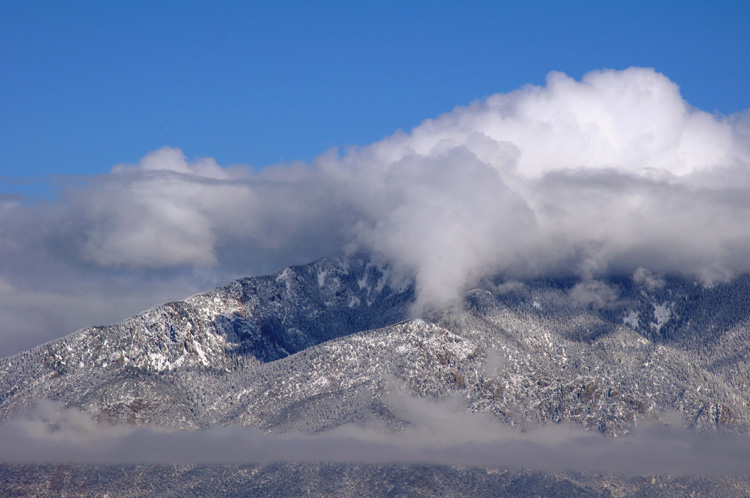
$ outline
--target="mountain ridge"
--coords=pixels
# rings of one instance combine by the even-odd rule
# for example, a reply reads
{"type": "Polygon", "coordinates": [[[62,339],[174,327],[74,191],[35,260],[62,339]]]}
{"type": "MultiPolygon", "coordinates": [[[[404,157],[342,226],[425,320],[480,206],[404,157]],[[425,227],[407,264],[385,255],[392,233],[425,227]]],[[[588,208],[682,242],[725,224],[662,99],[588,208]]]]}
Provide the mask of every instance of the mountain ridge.
{"type": "MultiPolygon", "coordinates": [[[[324,259],[264,276],[241,279],[187,299],[158,306],[116,324],[89,328],[0,361],[0,427],[27,416],[41,398],[53,401],[60,409],[83,413],[92,423],[195,430],[219,427],[247,426],[269,434],[325,434],[343,428],[395,435],[408,434],[426,421],[424,409],[440,416],[446,409],[441,400],[453,399],[450,410],[485,417],[519,434],[542,427],[571,426],[613,438],[628,437],[641,426],[683,427],[706,434],[750,434],[750,276],[741,276],[730,282],[704,286],[687,278],[646,274],[598,279],[540,279],[523,282],[487,279],[453,305],[413,316],[414,284],[391,287],[387,269],[357,255],[324,259]],[[432,404],[415,412],[403,408],[419,398],[432,404]]],[[[446,412],[449,420],[471,425],[477,422],[446,412]]],[[[548,473],[534,482],[552,482],[558,478],[548,473]]],[[[429,430],[450,430],[450,423],[429,430]]],[[[493,430],[478,424],[476,430],[493,430]]]]}
{"type": "MultiPolygon", "coordinates": [[[[551,285],[548,281],[490,285],[467,292],[464,301],[448,308],[425,313],[422,318],[408,318],[414,288],[390,289],[387,272],[361,257],[324,259],[308,265],[285,268],[269,276],[241,279],[185,300],[161,305],[111,326],[88,328],[25,353],[0,360],[1,386],[0,417],[7,418],[45,391],[68,406],[93,407],[99,395],[99,409],[116,419],[140,420],[140,413],[171,386],[183,409],[178,418],[193,428],[217,422],[217,417],[190,417],[203,395],[189,394],[187,377],[224,376],[241,386],[248,371],[262,376],[306,360],[287,360],[271,365],[290,356],[336,358],[336,347],[349,348],[361,363],[365,355],[379,356],[379,363],[393,365],[395,377],[424,362],[422,387],[409,387],[414,395],[439,397],[457,386],[470,389],[470,410],[489,410],[512,425],[570,420],[609,434],[628,433],[627,422],[647,413],[674,410],[689,415],[687,423],[699,427],[735,427],[744,433],[750,419],[742,389],[750,379],[740,360],[749,352],[738,347],[746,337],[750,313],[742,289],[750,289],[750,277],[698,291],[692,282],[671,277],[655,286],[614,279],[608,283],[565,280],[551,285]],[[727,319],[728,313],[707,315],[704,309],[689,310],[697,296],[710,304],[725,294],[725,285],[738,297],[737,316],[727,319]],[[693,352],[688,345],[696,342],[696,316],[708,319],[707,330],[718,329],[718,341],[699,340],[712,346],[693,352]],[[76,377],[101,378],[102,393],[88,387],[71,399],[76,377]],[[549,393],[536,399],[533,410],[517,406],[516,400],[530,398],[515,382],[537,393],[549,393]],[[489,386],[500,382],[513,409],[503,409],[489,386]],[[132,390],[140,408],[118,402],[116,388],[132,390]],[[489,360],[501,362],[503,372],[485,372],[489,360]],[[401,366],[396,360],[414,345],[416,352],[401,366]],[[366,344],[368,337],[378,337],[384,352],[366,344]],[[457,354],[450,348],[461,343],[472,354],[457,354]],[[649,386],[644,394],[628,387],[639,383],[649,386]],[[598,295],[611,296],[607,302],[591,300],[598,295]],[[564,416],[566,403],[575,407],[564,416]],[[712,396],[720,400],[713,404],[706,401],[712,396]]],[[[324,361],[311,359],[305,374],[313,378],[324,361]]],[[[328,361],[356,378],[357,367],[328,361]]],[[[379,374],[370,371],[363,376],[379,380],[379,374]]]]}

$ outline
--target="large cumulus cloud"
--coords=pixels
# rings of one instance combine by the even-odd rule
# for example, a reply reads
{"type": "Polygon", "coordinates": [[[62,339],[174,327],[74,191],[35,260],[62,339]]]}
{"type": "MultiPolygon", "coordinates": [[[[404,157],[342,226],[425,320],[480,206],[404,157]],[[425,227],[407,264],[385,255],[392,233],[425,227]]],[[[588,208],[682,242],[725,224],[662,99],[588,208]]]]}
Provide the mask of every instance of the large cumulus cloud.
{"type": "MultiPolygon", "coordinates": [[[[209,158],[189,162],[178,149],[164,148],[149,154],[136,164],[116,166],[111,172],[64,188],[57,200],[32,205],[7,196],[0,206],[0,226],[5,235],[0,243],[0,293],[21,303],[3,308],[3,334],[14,334],[14,324],[29,328],[25,314],[34,309],[56,316],[75,308],[77,320],[57,321],[84,326],[86,317],[123,318],[85,305],[105,289],[121,299],[138,294],[131,306],[161,297],[177,298],[235,276],[257,273],[341,251],[365,248],[394,268],[394,278],[417,278],[418,309],[446,304],[488,272],[515,278],[562,273],[591,278],[612,272],[632,273],[641,267],[653,273],[680,272],[713,282],[750,269],[750,114],[721,117],[693,108],[682,99],[677,84],[652,69],[633,68],[622,71],[594,71],[579,81],[551,72],[544,87],[530,86],[479,101],[365,147],[325,153],[310,164],[278,165],[255,171],[247,167],[221,167],[209,158]]],[[[72,330],[55,330],[50,336],[72,330]]]]}

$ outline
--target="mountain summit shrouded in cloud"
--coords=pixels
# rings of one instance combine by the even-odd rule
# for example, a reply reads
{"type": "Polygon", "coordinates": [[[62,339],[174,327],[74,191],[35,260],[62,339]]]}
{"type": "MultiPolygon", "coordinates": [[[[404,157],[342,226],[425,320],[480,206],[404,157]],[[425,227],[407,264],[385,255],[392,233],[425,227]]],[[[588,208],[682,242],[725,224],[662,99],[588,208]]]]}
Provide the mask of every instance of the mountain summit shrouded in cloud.
{"type": "Polygon", "coordinates": [[[255,172],[243,167],[223,168],[210,159],[188,162],[180,150],[166,147],[151,153],[136,164],[119,166],[80,185],[64,188],[57,200],[29,205],[12,198],[0,205],[0,291],[5,351],[12,352],[40,341],[11,339],[13,334],[37,334],[34,339],[48,339],[73,330],[64,328],[120,318],[166,297],[174,298],[199,290],[208,281],[263,271],[344,250],[366,249],[391,266],[393,279],[415,277],[419,307],[445,305],[486,274],[499,274],[512,279],[549,274],[572,274],[588,279],[614,272],[630,274],[641,268],[654,273],[677,272],[712,282],[750,269],[750,120],[747,113],[722,118],[693,108],[682,99],[677,85],[654,70],[633,68],[622,71],[594,71],[579,81],[551,72],[544,87],[528,86],[511,93],[491,96],[368,146],[340,153],[330,151],[309,164],[278,165],[255,172]],[[130,303],[131,308],[102,303],[103,290],[130,303]]]}

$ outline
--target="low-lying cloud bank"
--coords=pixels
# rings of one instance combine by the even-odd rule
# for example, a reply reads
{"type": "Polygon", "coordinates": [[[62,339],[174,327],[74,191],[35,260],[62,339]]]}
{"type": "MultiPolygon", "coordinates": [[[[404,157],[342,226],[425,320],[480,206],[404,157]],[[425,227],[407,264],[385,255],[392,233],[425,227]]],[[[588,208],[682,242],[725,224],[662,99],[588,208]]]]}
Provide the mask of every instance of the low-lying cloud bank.
{"type": "Polygon", "coordinates": [[[116,166],[111,172],[62,189],[58,200],[27,205],[13,197],[0,197],[0,310],[4,325],[0,351],[20,348],[20,333],[36,334],[45,324],[50,338],[73,330],[58,330],[61,326],[113,319],[116,312],[101,303],[102,294],[133,301],[116,309],[130,313],[166,298],[179,298],[237,276],[269,271],[286,264],[300,263],[345,249],[365,248],[391,265],[398,274],[416,277],[419,307],[443,306],[486,273],[500,273],[514,279],[547,274],[576,274],[585,278],[644,268],[654,273],[677,272],[716,282],[750,268],[750,112],[722,118],[693,108],[682,99],[676,84],[652,69],[633,68],[622,71],[594,71],[578,82],[560,73],[549,73],[545,87],[530,86],[481,100],[366,147],[325,153],[310,164],[278,165],[257,172],[245,167],[221,167],[209,158],[188,162],[180,150],[166,147],[151,153],[136,164],[116,166]]]}
{"type": "Polygon", "coordinates": [[[403,432],[391,435],[349,427],[314,435],[292,434],[272,435],[247,427],[219,427],[196,431],[177,431],[96,422],[86,414],[44,401],[32,417],[13,421],[0,427],[0,463],[195,464],[228,464],[282,462],[406,463],[490,466],[539,470],[569,470],[630,474],[727,475],[746,476],[750,467],[750,440],[747,436],[696,433],[675,425],[653,425],[645,427],[625,438],[611,438],[571,426],[543,426],[524,433],[499,423],[489,415],[464,413],[446,401],[438,402],[414,398],[399,399],[403,417],[412,424],[403,432]]]}

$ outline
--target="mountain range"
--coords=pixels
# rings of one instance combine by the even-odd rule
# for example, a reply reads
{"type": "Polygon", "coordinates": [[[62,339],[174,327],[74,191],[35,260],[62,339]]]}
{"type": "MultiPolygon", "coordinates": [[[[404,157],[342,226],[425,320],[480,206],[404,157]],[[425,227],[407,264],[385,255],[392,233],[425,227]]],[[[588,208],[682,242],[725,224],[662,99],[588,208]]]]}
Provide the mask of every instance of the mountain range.
{"type": "Polygon", "coordinates": [[[685,496],[686,492],[732,496],[750,495],[750,457],[744,449],[750,425],[750,275],[710,284],[681,276],[652,274],[640,268],[635,274],[589,279],[565,276],[517,281],[488,276],[451,306],[417,311],[415,283],[359,252],[286,268],[271,275],[241,279],[182,301],[164,304],[112,325],[90,327],[0,361],[0,429],[25,433],[18,446],[51,439],[54,448],[81,448],[100,443],[90,427],[111,438],[111,430],[148,430],[150,434],[203,434],[219,428],[231,432],[246,427],[262,438],[296,438],[319,451],[320,460],[284,461],[283,452],[267,461],[260,446],[255,461],[217,461],[210,443],[184,462],[154,461],[128,461],[129,453],[101,463],[89,458],[64,462],[50,451],[46,460],[28,448],[16,452],[7,440],[0,489],[4,495],[191,496],[685,496]],[[648,442],[684,452],[665,464],[648,442]],[[342,441],[355,448],[351,462],[341,448],[342,441]],[[733,453],[723,453],[722,441],[734,441],[733,453]],[[615,445],[632,441],[621,458],[615,445]],[[88,435],[82,443],[70,435],[88,435]]]}

